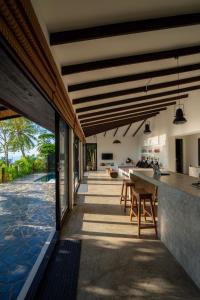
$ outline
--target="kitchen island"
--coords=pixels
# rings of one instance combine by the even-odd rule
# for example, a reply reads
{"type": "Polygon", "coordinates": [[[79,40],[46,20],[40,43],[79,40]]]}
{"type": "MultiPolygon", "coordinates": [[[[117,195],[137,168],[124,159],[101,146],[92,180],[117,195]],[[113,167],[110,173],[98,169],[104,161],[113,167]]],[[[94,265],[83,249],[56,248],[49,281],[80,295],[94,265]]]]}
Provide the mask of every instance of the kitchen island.
{"type": "Polygon", "coordinates": [[[154,176],[153,171],[139,170],[132,170],[129,176],[135,175],[142,179],[152,183],[158,187],[158,233],[161,240],[197,285],[200,288],[200,189],[193,187],[192,183],[197,182],[197,178],[191,177],[186,175],[169,172],[169,175],[158,176],[154,176]]]}

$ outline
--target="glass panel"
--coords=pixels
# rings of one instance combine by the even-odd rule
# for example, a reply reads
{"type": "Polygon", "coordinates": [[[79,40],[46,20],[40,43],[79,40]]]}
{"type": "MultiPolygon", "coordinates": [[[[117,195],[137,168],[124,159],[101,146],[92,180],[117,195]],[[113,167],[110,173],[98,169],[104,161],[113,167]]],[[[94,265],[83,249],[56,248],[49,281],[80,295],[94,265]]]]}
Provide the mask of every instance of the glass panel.
{"type": "Polygon", "coordinates": [[[79,159],[79,139],[76,137],[75,136],[74,143],[74,180],[75,190],[77,187],[79,182],[80,176],[79,159]]]}
{"type": "Polygon", "coordinates": [[[60,208],[61,220],[65,212],[69,207],[68,200],[68,127],[65,122],[61,119],[60,118],[59,125],[59,148],[60,146],[59,155],[59,186],[60,204],[60,208]]]}
{"type": "Polygon", "coordinates": [[[21,117],[0,122],[0,141],[3,141],[5,131],[9,147],[7,152],[0,151],[0,258],[0,299],[4,300],[11,299],[16,299],[39,255],[43,247],[46,243],[49,237],[55,230],[55,184],[54,161],[55,149],[54,134],[25,118],[21,117]],[[15,153],[13,147],[11,147],[13,142],[15,142],[15,153]]]}

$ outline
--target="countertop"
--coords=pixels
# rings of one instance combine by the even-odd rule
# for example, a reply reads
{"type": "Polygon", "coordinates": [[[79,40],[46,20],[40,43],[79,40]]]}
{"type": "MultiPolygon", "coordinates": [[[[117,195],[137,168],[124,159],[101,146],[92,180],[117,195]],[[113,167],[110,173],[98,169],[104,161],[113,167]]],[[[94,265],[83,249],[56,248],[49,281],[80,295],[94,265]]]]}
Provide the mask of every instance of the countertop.
{"type": "Polygon", "coordinates": [[[198,178],[182,174],[171,172],[167,172],[171,175],[167,175],[155,176],[154,175],[153,171],[139,170],[137,170],[133,169],[130,174],[131,176],[131,173],[158,186],[162,184],[165,184],[179,190],[196,197],[200,197],[200,189],[197,188],[192,186],[192,183],[197,182],[198,178]]]}

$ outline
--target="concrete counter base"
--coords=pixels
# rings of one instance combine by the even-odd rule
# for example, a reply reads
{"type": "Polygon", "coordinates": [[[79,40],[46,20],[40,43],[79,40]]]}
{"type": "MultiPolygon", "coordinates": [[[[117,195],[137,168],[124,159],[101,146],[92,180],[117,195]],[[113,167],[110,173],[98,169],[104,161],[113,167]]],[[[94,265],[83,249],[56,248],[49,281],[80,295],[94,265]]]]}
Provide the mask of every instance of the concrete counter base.
{"type": "Polygon", "coordinates": [[[144,172],[133,171],[133,174],[158,186],[158,228],[159,236],[161,240],[181,265],[197,285],[200,289],[200,198],[180,190],[167,184],[162,182],[159,178],[155,178],[144,172]]]}

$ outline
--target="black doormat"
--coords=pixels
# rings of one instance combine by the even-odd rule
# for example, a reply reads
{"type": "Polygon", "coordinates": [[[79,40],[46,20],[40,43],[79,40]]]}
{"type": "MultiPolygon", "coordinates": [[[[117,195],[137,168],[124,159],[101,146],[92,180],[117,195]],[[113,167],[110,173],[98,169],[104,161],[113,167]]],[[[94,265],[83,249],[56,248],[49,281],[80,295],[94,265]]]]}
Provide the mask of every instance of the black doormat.
{"type": "Polygon", "coordinates": [[[68,299],[72,300],[76,299],[79,269],[80,261],[81,245],[81,241],[77,240],[60,240],[56,246],[53,254],[48,265],[43,278],[40,285],[35,297],[35,300],[61,300],[68,299]]]}

